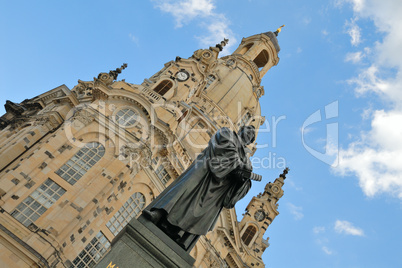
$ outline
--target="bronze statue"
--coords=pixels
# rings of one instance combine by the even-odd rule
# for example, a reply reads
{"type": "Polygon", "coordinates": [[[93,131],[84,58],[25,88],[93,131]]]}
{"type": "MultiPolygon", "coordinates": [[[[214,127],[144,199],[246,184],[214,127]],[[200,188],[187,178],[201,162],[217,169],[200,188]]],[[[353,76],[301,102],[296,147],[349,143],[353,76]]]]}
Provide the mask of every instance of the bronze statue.
{"type": "Polygon", "coordinates": [[[220,129],[211,139],[208,145],[192,164],[143,211],[143,215],[165,232],[183,248],[188,251],[194,246],[200,235],[204,235],[213,228],[223,207],[232,209],[236,203],[247,194],[251,186],[251,179],[260,181],[262,176],[252,173],[252,164],[246,154],[246,145],[251,144],[255,139],[255,126],[244,126],[236,133],[227,128],[220,129]]]}

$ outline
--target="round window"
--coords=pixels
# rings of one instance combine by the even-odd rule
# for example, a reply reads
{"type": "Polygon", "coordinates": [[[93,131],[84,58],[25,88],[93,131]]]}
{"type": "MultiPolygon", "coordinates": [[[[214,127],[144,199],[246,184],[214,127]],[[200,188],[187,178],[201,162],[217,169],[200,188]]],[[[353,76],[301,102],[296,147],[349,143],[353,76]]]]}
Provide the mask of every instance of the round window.
{"type": "Polygon", "coordinates": [[[259,220],[259,222],[263,220],[266,216],[265,212],[263,210],[259,210],[255,212],[254,217],[258,222],[259,220]]]}
{"type": "Polygon", "coordinates": [[[115,119],[118,124],[125,127],[129,127],[134,125],[137,122],[138,118],[138,113],[131,109],[127,108],[126,108],[118,111],[115,116],[115,119]]]}

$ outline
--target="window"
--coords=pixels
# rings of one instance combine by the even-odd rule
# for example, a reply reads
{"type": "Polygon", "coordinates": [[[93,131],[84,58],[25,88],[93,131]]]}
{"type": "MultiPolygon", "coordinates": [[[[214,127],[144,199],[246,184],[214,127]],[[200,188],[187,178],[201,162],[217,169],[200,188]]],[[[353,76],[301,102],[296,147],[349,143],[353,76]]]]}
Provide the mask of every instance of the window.
{"type": "Polygon", "coordinates": [[[246,113],[242,118],[240,122],[240,127],[245,126],[246,126],[249,121],[251,118],[251,114],[248,112],[246,112],[246,113]]]}
{"type": "Polygon", "coordinates": [[[162,183],[165,184],[171,179],[171,177],[164,167],[163,166],[162,164],[157,168],[156,173],[156,174],[159,178],[162,183]]]}
{"type": "Polygon", "coordinates": [[[262,50],[259,54],[254,60],[254,62],[257,66],[258,68],[262,68],[267,64],[269,56],[268,57],[268,52],[266,50],[262,50]]]}
{"type": "Polygon", "coordinates": [[[124,127],[127,127],[132,126],[137,122],[138,116],[138,112],[137,114],[134,110],[127,108],[126,109],[122,109],[117,112],[115,116],[116,122],[120,125],[124,127]]]}
{"type": "Polygon", "coordinates": [[[107,223],[106,225],[109,229],[115,236],[127,225],[130,220],[138,215],[145,205],[145,198],[143,194],[136,192],[129,199],[113,216],[107,223]]]}
{"type": "Polygon", "coordinates": [[[254,217],[256,220],[260,222],[265,219],[266,215],[264,211],[263,210],[259,210],[255,212],[254,217]]]}
{"type": "Polygon", "coordinates": [[[251,241],[254,237],[256,233],[257,229],[255,226],[251,225],[250,226],[249,225],[243,234],[242,237],[243,242],[247,245],[249,245],[251,241]]]}
{"type": "Polygon", "coordinates": [[[88,267],[92,267],[102,259],[102,258],[107,252],[110,247],[110,243],[108,239],[104,236],[102,232],[99,232],[87,245],[79,254],[73,261],[73,267],[81,268],[88,267]]]}
{"type": "Polygon", "coordinates": [[[96,142],[88,143],[82,148],[69,160],[60,169],[55,172],[57,174],[73,186],[92,166],[94,166],[101,158],[105,152],[105,148],[100,143],[96,142]]]}
{"type": "Polygon", "coordinates": [[[173,87],[173,83],[171,81],[167,80],[164,80],[162,81],[152,90],[162,96],[166,93],[167,93],[168,90],[173,87]]]}
{"type": "Polygon", "coordinates": [[[209,75],[207,78],[206,85],[204,89],[207,89],[215,80],[216,79],[214,75],[209,75]]]}
{"type": "Polygon", "coordinates": [[[27,227],[34,222],[52,206],[66,191],[53,181],[51,179],[47,179],[47,180],[26,198],[23,202],[18,205],[11,215],[25,226],[27,227]]]}
{"type": "Polygon", "coordinates": [[[159,157],[156,156],[156,157],[152,159],[152,164],[153,162],[154,166],[156,166],[159,160],[159,157]]]}

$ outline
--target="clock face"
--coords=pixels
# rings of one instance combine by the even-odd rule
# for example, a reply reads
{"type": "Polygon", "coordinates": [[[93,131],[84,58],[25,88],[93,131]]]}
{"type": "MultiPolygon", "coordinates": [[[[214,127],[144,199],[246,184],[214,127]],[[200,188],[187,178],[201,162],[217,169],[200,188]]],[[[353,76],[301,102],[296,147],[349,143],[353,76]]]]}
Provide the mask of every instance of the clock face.
{"type": "Polygon", "coordinates": [[[190,76],[188,72],[184,70],[180,70],[182,71],[179,71],[176,75],[177,80],[181,82],[186,81],[189,77],[190,76]]]}
{"type": "Polygon", "coordinates": [[[265,212],[263,210],[259,210],[255,212],[254,217],[257,221],[261,222],[266,216],[265,212]]]}
{"type": "Polygon", "coordinates": [[[272,186],[272,190],[274,193],[278,193],[280,189],[279,188],[277,185],[273,185],[275,186],[272,186]]]}

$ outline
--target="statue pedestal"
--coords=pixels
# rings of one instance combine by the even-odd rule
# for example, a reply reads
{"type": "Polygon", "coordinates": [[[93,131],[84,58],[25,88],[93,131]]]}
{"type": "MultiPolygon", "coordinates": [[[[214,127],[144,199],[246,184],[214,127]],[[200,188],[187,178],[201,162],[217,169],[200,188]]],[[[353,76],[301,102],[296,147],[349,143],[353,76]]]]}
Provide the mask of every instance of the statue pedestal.
{"type": "Polygon", "coordinates": [[[141,215],[138,220],[133,218],[126,227],[118,235],[113,241],[111,251],[94,267],[99,268],[152,268],[157,267],[163,268],[168,267],[191,268],[195,260],[183,249],[172,240],[162,231],[151,222],[141,215]]]}

